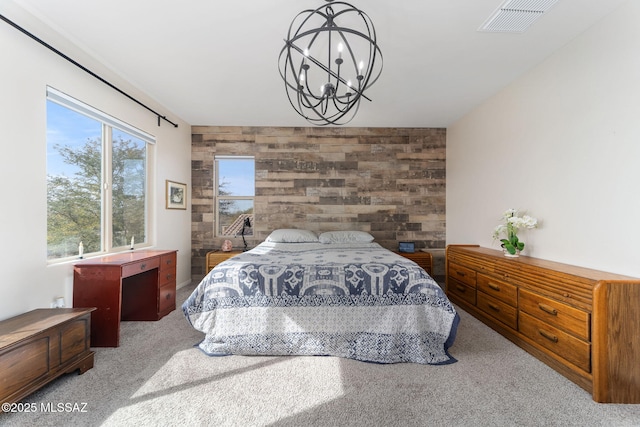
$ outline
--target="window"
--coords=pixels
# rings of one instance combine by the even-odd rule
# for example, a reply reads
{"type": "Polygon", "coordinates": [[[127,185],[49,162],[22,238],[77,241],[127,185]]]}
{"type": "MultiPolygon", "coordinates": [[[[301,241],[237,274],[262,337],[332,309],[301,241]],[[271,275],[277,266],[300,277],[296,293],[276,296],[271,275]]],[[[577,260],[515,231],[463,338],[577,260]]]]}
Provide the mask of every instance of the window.
{"type": "Polygon", "coordinates": [[[215,235],[220,236],[236,236],[241,233],[244,225],[245,235],[252,235],[254,220],[255,172],[255,161],[253,157],[237,156],[215,156],[215,198],[216,226],[215,235]]]}
{"type": "Polygon", "coordinates": [[[85,254],[105,253],[128,249],[132,242],[137,245],[145,245],[148,239],[150,194],[148,190],[149,176],[148,159],[154,139],[149,135],[51,88],[47,88],[47,260],[58,260],[78,256],[79,245],[82,241],[85,254]]]}

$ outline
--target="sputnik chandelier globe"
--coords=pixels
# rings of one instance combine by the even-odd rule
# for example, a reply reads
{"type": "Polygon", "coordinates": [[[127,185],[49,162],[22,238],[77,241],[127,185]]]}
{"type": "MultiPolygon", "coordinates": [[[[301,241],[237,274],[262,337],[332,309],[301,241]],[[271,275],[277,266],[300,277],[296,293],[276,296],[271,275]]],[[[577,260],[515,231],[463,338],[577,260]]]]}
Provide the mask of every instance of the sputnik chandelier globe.
{"type": "Polygon", "coordinates": [[[341,125],[350,122],[357,112],[362,98],[372,101],[363,93],[377,81],[382,71],[382,53],[377,43],[375,29],[373,23],[367,14],[347,2],[326,0],[326,4],[314,10],[308,9],[299,13],[291,23],[284,46],[279,54],[279,69],[289,101],[297,113],[314,125],[341,125]]]}

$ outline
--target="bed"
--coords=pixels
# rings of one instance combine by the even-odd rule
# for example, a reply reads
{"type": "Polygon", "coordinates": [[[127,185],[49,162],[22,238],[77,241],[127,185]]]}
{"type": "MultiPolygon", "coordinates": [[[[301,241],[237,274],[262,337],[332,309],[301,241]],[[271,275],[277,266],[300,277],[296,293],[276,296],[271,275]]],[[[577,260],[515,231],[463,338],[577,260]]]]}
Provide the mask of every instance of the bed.
{"type": "Polygon", "coordinates": [[[183,313],[192,326],[206,335],[198,347],[205,353],[212,356],[237,354],[246,355],[326,355],[380,363],[448,364],[457,361],[447,352],[455,338],[459,317],[453,306],[437,283],[416,263],[384,248],[374,241],[370,234],[362,232],[329,232],[318,235],[311,230],[274,230],[266,240],[254,248],[220,263],[205,276],[182,306],[183,313]]]}

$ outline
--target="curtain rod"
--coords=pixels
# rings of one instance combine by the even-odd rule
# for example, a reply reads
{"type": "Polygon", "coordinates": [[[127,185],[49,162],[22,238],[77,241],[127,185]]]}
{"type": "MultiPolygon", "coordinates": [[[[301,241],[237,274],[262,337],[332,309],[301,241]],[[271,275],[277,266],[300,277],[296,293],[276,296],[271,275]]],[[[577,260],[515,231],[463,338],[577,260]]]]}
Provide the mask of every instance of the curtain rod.
{"type": "Polygon", "coordinates": [[[13,27],[29,37],[60,56],[92,76],[144,108],[156,115],[158,119],[158,127],[161,123],[161,119],[164,120],[177,128],[179,125],[173,122],[130,95],[125,92],[106,80],[69,57],[55,48],[34,35],[7,18],[0,13],[0,19],[1,19],[13,27]]]}

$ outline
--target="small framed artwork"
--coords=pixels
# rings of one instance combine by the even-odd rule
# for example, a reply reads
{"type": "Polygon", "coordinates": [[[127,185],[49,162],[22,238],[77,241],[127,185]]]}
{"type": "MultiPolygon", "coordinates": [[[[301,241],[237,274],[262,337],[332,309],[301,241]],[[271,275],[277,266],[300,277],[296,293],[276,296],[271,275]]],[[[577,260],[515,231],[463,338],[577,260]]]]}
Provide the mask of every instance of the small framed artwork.
{"type": "Polygon", "coordinates": [[[415,251],[415,246],[414,242],[399,242],[399,252],[408,253],[414,253],[415,251]]]}
{"type": "Polygon", "coordinates": [[[187,185],[183,183],[173,182],[175,181],[166,180],[166,209],[186,209],[187,205],[186,203],[187,197],[187,185]]]}

